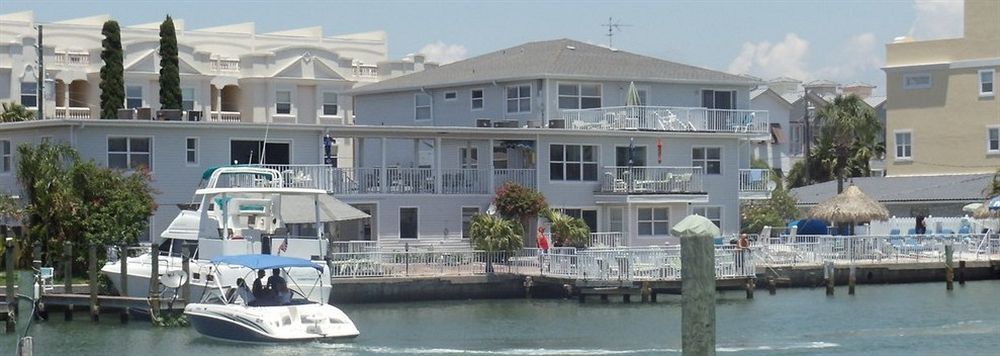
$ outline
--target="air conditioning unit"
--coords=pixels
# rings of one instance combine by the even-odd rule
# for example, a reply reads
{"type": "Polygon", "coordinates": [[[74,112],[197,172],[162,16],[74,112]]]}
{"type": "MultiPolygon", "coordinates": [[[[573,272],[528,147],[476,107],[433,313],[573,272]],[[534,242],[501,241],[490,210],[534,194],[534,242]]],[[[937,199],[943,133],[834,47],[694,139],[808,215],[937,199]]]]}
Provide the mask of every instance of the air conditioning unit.
{"type": "Polygon", "coordinates": [[[551,128],[561,128],[559,129],[565,128],[565,120],[563,119],[550,119],[548,122],[548,127],[551,128]]]}
{"type": "Polygon", "coordinates": [[[174,109],[162,109],[157,112],[157,120],[164,121],[180,121],[182,116],[182,111],[174,109]]]}
{"type": "Polygon", "coordinates": [[[491,127],[491,121],[488,119],[477,119],[476,122],[476,127],[491,127]]]}
{"type": "Polygon", "coordinates": [[[144,108],[138,108],[137,113],[137,117],[135,117],[139,120],[152,120],[152,112],[151,108],[147,107],[142,107],[144,108]]]}

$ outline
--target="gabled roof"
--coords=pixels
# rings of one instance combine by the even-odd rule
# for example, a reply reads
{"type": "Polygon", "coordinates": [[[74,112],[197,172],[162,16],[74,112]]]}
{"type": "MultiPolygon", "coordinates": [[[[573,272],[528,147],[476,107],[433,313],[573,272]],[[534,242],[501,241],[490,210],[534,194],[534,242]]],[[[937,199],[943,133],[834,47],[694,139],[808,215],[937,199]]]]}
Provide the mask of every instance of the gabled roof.
{"type": "Polygon", "coordinates": [[[870,107],[875,108],[876,108],[880,105],[884,104],[886,102],[887,98],[886,96],[870,96],[868,97],[863,99],[865,103],[867,103],[870,107]]]}
{"type": "Polygon", "coordinates": [[[398,91],[432,87],[443,87],[470,84],[527,79],[558,78],[592,80],[609,80],[700,83],[744,85],[752,85],[759,82],[745,77],[598,46],[568,39],[553,40],[527,43],[434,68],[364,86],[351,91],[352,94],[361,94],[398,91]]]}
{"type": "Polygon", "coordinates": [[[815,80],[804,84],[804,86],[809,87],[827,87],[834,86],[834,87],[839,85],[839,83],[830,80],[820,79],[819,80],[815,80]]]}
{"type": "Polygon", "coordinates": [[[780,102],[786,105],[791,105],[795,102],[790,100],[784,96],[780,95],[773,90],[767,87],[760,87],[750,92],[750,99],[754,100],[762,95],[769,95],[773,97],[780,102]]]}
{"type": "MultiPolygon", "coordinates": [[[[980,202],[985,199],[980,193],[992,178],[993,174],[966,174],[964,175],[907,176],[891,177],[867,177],[851,178],[851,181],[869,196],[882,203],[924,202],[947,201],[980,202]]],[[[792,189],[792,193],[798,200],[798,205],[814,205],[836,195],[836,180],[792,189]]]]}

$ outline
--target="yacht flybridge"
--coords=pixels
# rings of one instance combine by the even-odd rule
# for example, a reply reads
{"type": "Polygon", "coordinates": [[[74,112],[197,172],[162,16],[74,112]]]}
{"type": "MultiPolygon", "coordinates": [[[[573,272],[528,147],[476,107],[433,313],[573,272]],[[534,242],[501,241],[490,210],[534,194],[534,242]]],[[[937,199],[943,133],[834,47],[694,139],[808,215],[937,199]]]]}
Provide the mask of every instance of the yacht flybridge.
{"type": "MultiPolygon", "coordinates": [[[[152,258],[158,258],[158,274],[177,274],[181,267],[183,254],[191,258],[189,275],[186,281],[194,286],[191,290],[193,300],[197,300],[205,289],[220,285],[233,285],[246,269],[236,266],[215,266],[208,261],[219,256],[254,254],[277,255],[321,261],[326,254],[328,243],[324,230],[328,223],[365,218],[369,215],[331,197],[325,190],[288,187],[290,180],[304,177],[287,177],[277,170],[250,166],[210,168],[203,176],[208,178],[204,187],[196,190],[189,209],[182,210],[161,236],[161,242],[154,245],[152,250],[127,259],[128,290],[120,292],[124,295],[142,297],[148,296],[152,258]]],[[[115,287],[119,287],[121,265],[120,259],[111,259],[102,269],[115,287]]],[[[330,278],[325,267],[318,278],[330,278]]],[[[175,291],[163,290],[169,297],[175,291]]],[[[318,292],[308,298],[321,298],[318,292]]],[[[323,283],[328,290],[330,283],[323,283]]]]}

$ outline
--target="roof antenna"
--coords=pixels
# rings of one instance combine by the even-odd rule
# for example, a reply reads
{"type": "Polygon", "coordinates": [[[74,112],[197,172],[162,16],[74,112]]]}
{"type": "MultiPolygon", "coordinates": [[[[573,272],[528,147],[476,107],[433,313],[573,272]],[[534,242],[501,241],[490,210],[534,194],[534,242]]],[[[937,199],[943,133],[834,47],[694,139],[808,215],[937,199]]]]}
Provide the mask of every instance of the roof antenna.
{"type": "Polygon", "coordinates": [[[609,16],[608,23],[600,25],[603,27],[607,27],[607,32],[606,37],[607,35],[609,43],[608,47],[613,49],[613,36],[616,31],[621,31],[621,27],[628,27],[632,25],[626,24],[621,24],[620,22],[614,21],[612,17],[609,16]]]}

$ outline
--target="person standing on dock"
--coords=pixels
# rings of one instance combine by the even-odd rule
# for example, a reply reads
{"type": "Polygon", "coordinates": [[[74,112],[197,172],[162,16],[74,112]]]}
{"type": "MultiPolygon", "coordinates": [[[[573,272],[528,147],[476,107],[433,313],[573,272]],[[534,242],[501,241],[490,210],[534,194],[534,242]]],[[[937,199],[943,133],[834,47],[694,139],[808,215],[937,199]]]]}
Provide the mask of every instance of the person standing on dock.
{"type": "Polygon", "coordinates": [[[745,261],[750,245],[748,234],[742,233],[737,241],[736,257],[735,264],[738,271],[742,272],[745,265],[745,261]]]}

